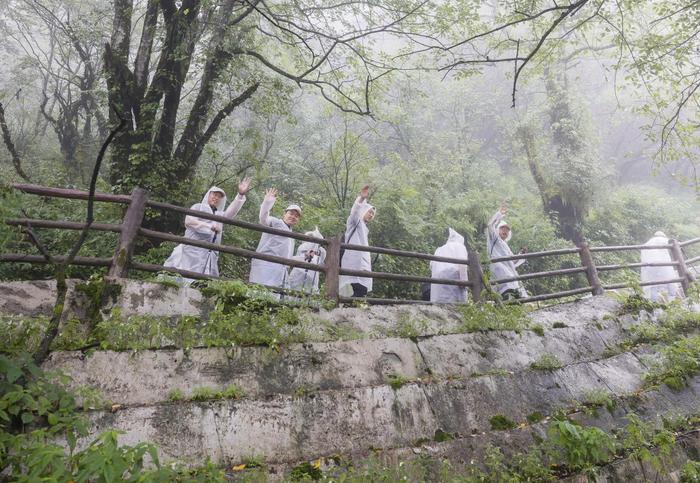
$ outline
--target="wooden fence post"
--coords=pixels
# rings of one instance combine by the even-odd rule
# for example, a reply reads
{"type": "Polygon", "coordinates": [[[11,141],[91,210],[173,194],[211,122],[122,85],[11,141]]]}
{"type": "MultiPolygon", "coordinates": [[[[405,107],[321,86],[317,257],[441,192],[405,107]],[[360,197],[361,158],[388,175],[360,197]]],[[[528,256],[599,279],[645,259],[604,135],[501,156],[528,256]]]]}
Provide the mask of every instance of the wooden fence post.
{"type": "Polygon", "coordinates": [[[481,298],[481,294],[483,282],[483,271],[480,263],[479,254],[467,246],[468,258],[469,262],[468,269],[468,279],[472,284],[471,288],[472,300],[474,302],[479,302],[481,298]]]}
{"type": "Polygon", "coordinates": [[[133,253],[137,235],[145,214],[146,204],[148,197],[147,191],[141,188],[136,188],[132,193],[130,202],[122,222],[122,227],[118,246],[114,254],[108,274],[111,277],[122,278],[126,278],[133,253]]]}
{"type": "Polygon", "coordinates": [[[582,242],[577,246],[580,250],[579,253],[582,265],[585,269],[586,276],[592,292],[594,296],[603,294],[604,290],[599,278],[595,263],[589,248],[587,242],[582,242]]]}
{"type": "Polygon", "coordinates": [[[325,295],[327,299],[336,302],[337,304],[339,296],[339,271],[340,267],[341,235],[336,235],[329,238],[325,262],[325,295]]]}
{"type": "Polygon", "coordinates": [[[681,285],[686,295],[690,284],[695,279],[688,269],[678,240],[672,239],[674,240],[670,240],[671,246],[669,249],[672,259],[678,263],[677,269],[679,277],[683,278],[681,285]]]}

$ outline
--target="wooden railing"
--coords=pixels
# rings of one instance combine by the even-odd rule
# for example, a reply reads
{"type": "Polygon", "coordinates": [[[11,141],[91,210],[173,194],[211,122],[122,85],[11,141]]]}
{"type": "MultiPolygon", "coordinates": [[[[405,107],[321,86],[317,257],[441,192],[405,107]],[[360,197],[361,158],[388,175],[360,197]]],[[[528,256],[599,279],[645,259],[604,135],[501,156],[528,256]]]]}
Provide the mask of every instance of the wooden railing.
{"type": "MultiPolygon", "coordinates": [[[[149,272],[170,272],[194,279],[208,279],[217,278],[195,272],[139,262],[133,259],[133,253],[138,237],[189,245],[247,258],[263,260],[324,273],[325,279],[325,297],[330,300],[344,302],[357,300],[339,296],[340,277],[344,275],[405,282],[453,285],[469,288],[472,300],[479,301],[485,281],[478,254],[468,246],[468,260],[450,258],[415,252],[342,243],[340,235],[324,239],[272,228],[263,225],[206,213],[161,202],[149,200],[146,192],[138,187],[131,195],[95,194],[95,201],[124,204],[128,205],[121,224],[91,223],[90,230],[119,233],[119,241],[111,258],[75,257],[74,265],[109,267],[109,277],[127,278],[131,269],[149,272]],[[146,209],[164,210],[211,220],[249,230],[278,235],[302,241],[310,241],[325,247],[327,253],[324,265],[318,265],[302,261],[269,255],[238,247],[202,241],[143,228],[142,223],[146,209]],[[468,281],[432,278],[425,276],[354,270],[339,267],[341,249],[467,265],[469,273],[468,281]]],[[[653,285],[669,283],[680,283],[685,291],[695,278],[690,268],[700,262],[700,256],[686,259],[681,249],[700,242],[698,238],[683,242],[673,241],[667,245],[653,246],[640,245],[601,247],[589,247],[585,244],[570,248],[522,254],[491,259],[490,263],[578,254],[581,266],[531,273],[490,282],[491,284],[584,274],[587,282],[585,286],[557,292],[534,295],[518,300],[522,302],[534,302],[586,294],[599,295],[605,291],[627,287],[626,283],[602,284],[598,273],[652,266],[674,266],[679,277],[666,280],[647,282],[640,285],[653,285]],[[673,261],[666,263],[632,263],[612,265],[596,265],[593,254],[645,249],[669,249],[673,261]]],[[[88,199],[88,193],[83,191],[15,183],[14,188],[23,192],[47,197],[83,200],[88,199]]],[[[85,223],[22,218],[6,219],[8,225],[50,229],[83,230],[85,223]]],[[[13,262],[46,263],[44,255],[0,254],[0,261],[13,262]]],[[[376,304],[427,303],[421,300],[365,298],[367,302],[376,304]]],[[[271,287],[279,292],[287,290],[271,287]]]]}

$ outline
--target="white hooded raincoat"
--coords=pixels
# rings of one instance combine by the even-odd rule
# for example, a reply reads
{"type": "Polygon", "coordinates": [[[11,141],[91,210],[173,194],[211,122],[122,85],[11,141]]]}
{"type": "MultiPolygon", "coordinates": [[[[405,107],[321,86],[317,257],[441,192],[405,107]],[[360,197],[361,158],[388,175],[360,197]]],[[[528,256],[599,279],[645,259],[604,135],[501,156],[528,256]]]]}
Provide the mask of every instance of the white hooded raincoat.
{"type": "MultiPolygon", "coordinates": [[[[467,298],[467,288],[458,286],[437,284],[431,284],[430,301],[444,303],[457,303],[466,302],[467,298]]],[[[468,280],[468,266],[466,265],[445,262],[431,261],[431,277],[464,281],[468,280]]],[[[468,260],[468,255],[464,241],[464,237],[449,227],[449,236],[446,244],[438,248],[434,254],[437,256],[468,260]]]]}
{"type": "MultiPolygon", "coordinates": [[[[344,239],[345,243],[365,246],[369,246],[368,237],[368,228],[363,218],[368,211],[374,208],[374,207],[358,196],[354,203],[346,223],[346,230],[344,239]]],[[[346,250],[343,255],[341,262],[341,268],[356,270],[371,271],[371,260],[370,253],[351,250],[346,250]]],[[[368,292],[372,291],[373,282],[372,278],[352,276],[340,276],[340,288],[342,293],[343,287],[355,283],[361,284],[366,287],[368,292]]]]}
{"type": "MultiPolygon", "coordinates": [[[[164,266],[201,273],[206,275],[219,276],[218,262],[219,252],[203,248],[180,244],[176,246],[169,258],[165,261],[164,266]]],[[[194,204],[190,209],[202,212],[232,218],[239,212],[246,199],[245,195],[238,195],[224,212],[227,199],[224,191],[213,185],[204,196],[201,203],[194,204]],[[224,194],[215,210],[207,203],[210,192],[220,192],[224,194]]],[[[185,237],[196,240],[219,244],[221,243],[223,225],[219,222],[204,219],[188,215],[185,219],[185,237]],[[212,227],[219,227],[218,233],[212,230],[212,227]]]]}
{"type": "MultiPolygon", "coordinates": [[[[655,302],[666,302],[677,297],[682,296],[681,286],[677,283],[645,286],[642,287],[645,298],[655,302]]],[[[680,277],[673,266],[662,266],[660,267],[641,267],[641,283],[648,282],[667,280],[680,277]]],[[[673,261],[669,249],[647,249],[641,251],[641,263],[667,263],[673,261]]],[[[657,231],[654,236],[645,243],[645,245],[665,245],[669,244],[669,240],[662,231],[657,231]]]]}
{"type": "MultiPolygon", "coordinates": [[[[315,294],[319,292],[319,282],[320,272],[297,267],[294,267],[289,276],[288,285],[290,289],[315,294]]],[[[318,244],[308,241],[301,244],[297,249],[294,259],[300,261],[308,261],[308,255],[310,251],[314,251],[315,255],[311,256],[309,263],[320,265],[324,263],[326,255],[326,250],[318,244]]],[[[317,227],[316,230],[304,233],[317,238],[323,238],[317,227]]]]}
{"type": "MultiPolygon", "coordinates": [[[[284,288],[287,277],[287,266],[280,264],[257,259],[252,259],[249,282],[274,287],[284,288]]],[[[286,258],[292,258],[294,246],[294,239],[267,233],[263,233],[255,252],[286,258]]],[[[274,201],[263,201],[260,208],[259,219],[261,224],[277,229],[291,232],[293,230],[285,223],[280,219],[269,215],[270,211],[274,205],[274,201]]]]}
{"type": "MultiPolygon", "coordinates": [[[[503,219],[505,215],[499,210],[494,214],[487,227],[487,248],[490,259],[501,257],[509,257],[513,255],[508,243],[512,235],[512,229],[506,240],[501,239],[499,235],[499,228],[503,226],[509,226],[503,219]]],[[[500,279],[514,277],[518,275],[516,268],[523,264],[524,260],[493,263],[489,266],[493,282],[500,279]]],[[[518,292],[522,298],[529,296],[518,280],[496,285],[494,289],[501,294],[508,290],[514,290],[518,292]]]]}

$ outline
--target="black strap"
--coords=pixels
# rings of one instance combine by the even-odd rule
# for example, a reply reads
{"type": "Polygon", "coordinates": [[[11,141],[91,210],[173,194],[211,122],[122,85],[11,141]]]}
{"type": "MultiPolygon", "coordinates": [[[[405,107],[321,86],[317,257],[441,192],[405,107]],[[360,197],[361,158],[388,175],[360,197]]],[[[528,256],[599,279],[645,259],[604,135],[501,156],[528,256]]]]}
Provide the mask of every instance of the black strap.
{"type": "MultiPolygon", "coordinates": [[[[358,227],[360,222],[363,220],[359,218],[357,222],[351,231],[349,236],[348,236],[346,241],[344,236],[343,238],[343,243],[349,243],[358,227]]],[[[340,259],[341,263],[345,252],[345,248],[341,248],[340,259]]]]}

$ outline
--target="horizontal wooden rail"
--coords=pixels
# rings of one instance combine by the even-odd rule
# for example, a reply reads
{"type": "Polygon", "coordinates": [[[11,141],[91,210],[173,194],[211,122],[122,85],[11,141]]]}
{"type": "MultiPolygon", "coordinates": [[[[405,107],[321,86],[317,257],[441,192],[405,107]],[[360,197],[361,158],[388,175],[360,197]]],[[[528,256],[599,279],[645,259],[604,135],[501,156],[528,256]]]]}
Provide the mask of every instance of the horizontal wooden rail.
{"type": "Polygon", "coordinates": [[[606,271],[626,269],[646,267],[657,267],[674,266],[678,266],[680,262],[674,261],[669,262],[660,262],[638,263],[623,264],[605,265],[596,266],[598,271],[606,271]]]}
{"type": "Polygon", "coordinates": [[[382,272],[372,272],[366,271],[345,269],[341,268],[340,271],[340,275],[347,275],[367,278],[382,279],[410,282],[430,283],[468,287],[473,284],[469,281],[463,281],[448,279],[435,279],[430,277],[398,274],[382,272]]]}
{"type": "Polygon", "coordinates": [[[618,246],[614,246],[592,247],[589,248],[591,252],[612,252],[616,251],[637,250],[643,250],[662,249],[669,250],[672,246],[672,244],[668,244],[666,245],[640,245],[618,246]]]}
{"type": "Polygon", "coordinates": [[[379,247],[368,246],[342,243],[341,248],[348,250],[374,253],[405,257],[450,263],[465,265],[469,265],[469,261],[465,259],[457,258],[442,257],[433,255],[425,254],[418,252],[405,251],[379,247]]]}
{"type": "Polygon", "coordinates": [[[242,221],[237,219],[207,213],[166,203],[153,201],[148,200],[146,204],[148,207],[174,211],[179,213],[204,219],[216,221],[225,224],[248,229],[259,232],[267,233],[319,244],[323,246],[329,244],[326,239],[314,237],[299,233],[272,228],[261,224],[242,221]]]}
{"type": "MultiPolygon", "coordinates": [[[[0,254],[0,262],[34,263],[47,263],[46,258],[42,255],[7,254],[0,254]]],[[[111,264],[111,258],[84,257],[76,256],[71,264],[89,266],[106,267],[111,264]]],[[[64,256],[53,256],[55,260],[60,262],[65,261],[66,257],[64,256]]]]}
{"type": "MultiPolygon", "coordinates": [[[[80,190],[60,188],[54,188],[31,184],[13,183],[12,187],[28,194],[33,194],[57,198],[74,199],[85,200],[89,199],[89,192],[80,190]]],[[[130,203],[131,199],[131,195],[120,195],[101,193],[94,193],[94,200],[99,201],[126,204],[130,203]]]]}
{"type": "Polygon", "coordinates": [[[549,251],[533,252],[519,254],[507,257],[496,257],[489,260],[490,263],[494,263],[517,260],[524,259],[539,258],[547,256],[556,256],[570,254],[576,254],[580,252],[580,248],[568,248],[566,249],[558,249],[549,251]]]}
{"type": "Polygon", "coordinates": [[[557,292],[550,294],[545,294],[526,297],[518,299],[512,299],[503,302],[505,303],[520,303],[533,302],[561,298],[569,296],[579,295],[585,293],[590,294],[593,287],[587,287],[557,292]]]}
{"type": "Polygon", "coordinates": [[[695,238],[693,239],[687,240],[679,243],[680,246],[683,247],[694,244],[699,243],[700,243],[700,238],[695,238]]]}
{"type": "MultiPolygon", "coordinates": [[[[31,226],[37,228],[67,229],[70,230],[82,230],[86,224],[82,222],[58,221],[33,219],[21,218],[16,219],[7,219],[5,224],[12,226],[31,226]]],[[[92,223],[89,229],[98,231],[119,232],[121,231],[121,224],[92,223]]]]}
{"type": "Polygon", "coordinates": [[[574,267],[576,268],[561,269],[552,271],[538,272],[500,279],[495,279],[490,281],[491,285],[497,285],[509,282],[549,277],[568,275],[578,273],[584,273],[587,269],[584,267],[574,267]]]}
{"type": "Polygon", "coordinates": [[[604,289],[609,290],[624,288],[628,288],[634,285],[641,286],[649,286],[662,285],[674,283],[682,283],[685,279],[681,277],[676,278],[658,281],[650,281],[637,284],[623,283],[604,285],[604,289]]]}
{"type": "Polygon", "coordinates": [[[207,249],[249,258],[253,258],[311,270],[323,272],[326,266],[303,262],[292,259],[264,254],[245,249],[196,240],[182,236],[167,234],[156,231],[140,228],[138,233],[146,238],[157,239],[163,241],[170,241],[183,244],[207,249]]]}
{"type": "Polygon", "coordinates": [[[694,264],[700,261],[700,256],[697,256],[686,260],[686,264],[694,264]]]}

